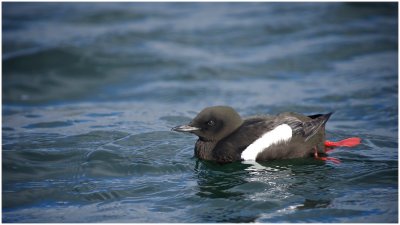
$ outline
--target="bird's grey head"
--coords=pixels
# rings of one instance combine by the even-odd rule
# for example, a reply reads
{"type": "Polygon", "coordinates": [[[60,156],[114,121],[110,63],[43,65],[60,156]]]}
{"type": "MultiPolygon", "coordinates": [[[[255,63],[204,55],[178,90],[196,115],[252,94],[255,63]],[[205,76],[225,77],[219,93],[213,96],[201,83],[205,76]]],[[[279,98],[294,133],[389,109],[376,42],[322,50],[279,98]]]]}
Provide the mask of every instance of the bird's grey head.
{"type": "Polygon", "coordinates": [[[204,141],[219,141],[233,132],[240,126],[242,125],[243,121],[240,116],[233,108],[226,106],[215,106],[211,107],[208,107],[204,109],[187,125],[178,126],[171,129],[180,132],[189,132],[199,136],[200,139],[204,141]]]}

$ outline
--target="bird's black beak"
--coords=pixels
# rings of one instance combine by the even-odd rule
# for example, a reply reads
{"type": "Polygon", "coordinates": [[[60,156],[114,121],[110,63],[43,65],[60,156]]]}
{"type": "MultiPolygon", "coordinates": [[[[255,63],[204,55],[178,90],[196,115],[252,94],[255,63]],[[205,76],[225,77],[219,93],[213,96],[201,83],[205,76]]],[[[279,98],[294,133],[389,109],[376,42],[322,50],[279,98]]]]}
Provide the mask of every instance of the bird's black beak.
{"type": "Polygon", "coordinates": [[[171,129],[172,131],[183,132],[191,132],[195,131],[200,130],[200,128],[191,126],[189,125],[180,125],[182,126],[178,126],[171,129]]]}

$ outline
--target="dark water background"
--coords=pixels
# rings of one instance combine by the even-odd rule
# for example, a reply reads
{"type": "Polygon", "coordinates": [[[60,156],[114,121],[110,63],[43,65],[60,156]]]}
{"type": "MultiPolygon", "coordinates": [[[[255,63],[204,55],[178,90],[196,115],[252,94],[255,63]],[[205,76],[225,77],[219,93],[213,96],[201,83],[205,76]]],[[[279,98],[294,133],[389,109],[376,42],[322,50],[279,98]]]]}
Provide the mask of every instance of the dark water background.
{"type": "Polygon", "coordinates": [[[3,222],[309,222],[398,222],[398,3],[111,3],[2,3],[2,48],[2,218],[3,222]],[[341,160],[342,164],[324,163],[309,159],[266,162],[259,165],[236,163],[222,166],[196,160],[193,156],[195,137],[169,131],[171,127],[187,122],[205,106],[231,105],[243,116],[294,111],[308,114],[335,111],[327,125],[328,139],[337,140],[353,136],[362,137],[362,144],[354,148],[338,148],[330,155],[341,160]]]}

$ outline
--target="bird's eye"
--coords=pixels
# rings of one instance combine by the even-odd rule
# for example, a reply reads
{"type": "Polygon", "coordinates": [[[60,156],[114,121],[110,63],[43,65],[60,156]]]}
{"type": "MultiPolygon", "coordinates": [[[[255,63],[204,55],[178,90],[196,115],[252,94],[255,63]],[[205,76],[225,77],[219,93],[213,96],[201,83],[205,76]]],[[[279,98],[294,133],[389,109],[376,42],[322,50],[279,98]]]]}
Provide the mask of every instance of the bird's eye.
{"type": "Polygon", "coordinates": [[[214,126],[215,124],[216,123],[212,120],[211,120],[207,122],[207,125],[210,126],[214,126]]]}

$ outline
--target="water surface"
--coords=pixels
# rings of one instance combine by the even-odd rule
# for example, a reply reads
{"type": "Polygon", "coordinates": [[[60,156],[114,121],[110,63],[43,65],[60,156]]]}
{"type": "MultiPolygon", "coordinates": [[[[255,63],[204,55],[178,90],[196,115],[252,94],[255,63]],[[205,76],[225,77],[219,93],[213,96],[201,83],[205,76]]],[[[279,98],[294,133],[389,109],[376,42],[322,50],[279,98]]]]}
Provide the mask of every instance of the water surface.
{"type": "Polygon", "coordinates": [[[2,150],[2,222],[398,222],[398,3],[89,3],[3,3],[2,150]],[[203,108],[212,105],[231,105],[243,116],[294,111],[307,114],[335,112],[327,125],[327,139],[338,140],[353,136],[362,137],[362,144],[354,148],[337,148],[330,155],[341,160],[340,164],[304,159],[265,162],[258,164],[233,163],[224,166],[198,160],[192,156],[195,137],[169,131],[171,127],[188,122],[203,108]]]}

